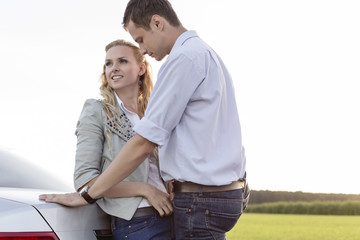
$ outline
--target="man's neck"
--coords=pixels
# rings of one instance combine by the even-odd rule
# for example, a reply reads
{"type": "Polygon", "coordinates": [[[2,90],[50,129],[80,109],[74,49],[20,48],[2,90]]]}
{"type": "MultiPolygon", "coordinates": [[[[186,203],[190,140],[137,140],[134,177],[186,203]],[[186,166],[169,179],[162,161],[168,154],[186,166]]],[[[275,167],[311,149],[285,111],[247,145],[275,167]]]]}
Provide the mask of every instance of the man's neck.
{"type": "Polygon", "coordinates": [[[170,47],[171,45],[170,51],[168,52],[170,52],[174,45],[176,41],[180,36],[181,35],[188,30],[181,25],[178,27],[173,27],[169,29],[169,40],[171,44],[170,47]]]}

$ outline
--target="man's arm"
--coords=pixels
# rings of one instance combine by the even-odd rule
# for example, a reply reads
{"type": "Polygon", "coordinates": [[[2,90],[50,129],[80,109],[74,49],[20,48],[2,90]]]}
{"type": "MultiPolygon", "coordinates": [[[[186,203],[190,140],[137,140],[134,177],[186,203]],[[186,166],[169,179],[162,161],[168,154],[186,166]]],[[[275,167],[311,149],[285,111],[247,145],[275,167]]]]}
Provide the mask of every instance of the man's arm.
{"type": "MultiPolygon", "coordinates": [[[[98,198],[124,179],[134,171],[146,158],[155,148],[155,144],[151,142],[137,134],[129,140],[120,151],[112,162],[106,170],[100,175],[99,175],[94,183],[87,192],[93,199],[98,198]]],[[[84,198],[83,199],[76,191],[75,193],[61,194],[43,194],[39,196],[39,200],[44,200],[48,202],[55,202],[59,203],[63,205],[75,207],[78,206],[83,206],[87,204],[84,198]]]]}
{"type": "Polygon", "coordinates": [[[107,191],[116,184],[124,179],[132,173],[146,158],[155,148],[155,144],[151,142],[137,134],[129,140],[120,151],[112,162],[109,166],[96,180],[87,193],[93,198],[99,198],[107,191]]]}

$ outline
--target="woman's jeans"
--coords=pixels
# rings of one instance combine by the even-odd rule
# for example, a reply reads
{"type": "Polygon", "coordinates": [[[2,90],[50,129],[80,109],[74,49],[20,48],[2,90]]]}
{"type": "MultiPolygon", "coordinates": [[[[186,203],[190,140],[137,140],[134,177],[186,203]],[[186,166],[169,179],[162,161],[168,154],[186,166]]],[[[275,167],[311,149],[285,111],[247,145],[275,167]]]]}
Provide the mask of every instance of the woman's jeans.
{"type": "Polygon", "coordinates": [[[166,240],[171,239],[171,217],[162,217],[161,218],[157,211],[156,213],[148,216],[135,217],[128,221],[121,219],[112,217],[113,239],[116,240],[166,240]]]}
{"type": "Polygon", "coordinates": [[[176,240],[189,239],[199,239],[203,240],[212,239],[221,240],[226,239],[224,234],[233,228],[247,205],[249,197],[249,190],[247,184],[245,189],[235,190],[223,192],[201,193],[175,193],[174,198],[174,224],[176,240]]]}

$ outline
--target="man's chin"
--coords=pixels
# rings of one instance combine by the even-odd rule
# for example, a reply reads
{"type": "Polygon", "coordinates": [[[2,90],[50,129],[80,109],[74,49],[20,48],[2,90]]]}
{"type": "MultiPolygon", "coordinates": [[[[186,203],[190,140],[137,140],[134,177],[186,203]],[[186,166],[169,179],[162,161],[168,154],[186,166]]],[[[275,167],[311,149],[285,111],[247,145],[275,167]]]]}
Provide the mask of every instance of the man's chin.
{"type": "Polygon", "coordinates": [[[153,58],[157,61],[162,61],[167,55],[163,56],[159,56],[153,58]]]}

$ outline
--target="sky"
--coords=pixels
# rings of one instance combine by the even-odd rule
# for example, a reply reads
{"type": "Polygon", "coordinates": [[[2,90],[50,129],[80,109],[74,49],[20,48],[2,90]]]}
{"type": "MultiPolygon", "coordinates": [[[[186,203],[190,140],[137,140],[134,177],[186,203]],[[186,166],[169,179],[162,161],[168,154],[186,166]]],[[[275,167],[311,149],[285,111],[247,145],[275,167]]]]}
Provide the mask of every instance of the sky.
{"type": "MultiPolygon", "coordinates": [[[[255,190],[294,191],[332,193],[360,193],[359,183],[360,139],[360,86],[360,2],[355,0],[259,0],[253,1],[231,0],[170,0],[182,23],[189,30],[195,30],[221,57],[232,75],[246,153],[248,180],[251,188],[255,190]]],[[[99,98],[99,80],[105,56],[105,44],[117,39],[125,39],[133,42],[130,35],[122,28],[122,18],[127,0],[64,0],[60,1],[38,0],[0,0],[0,148],[24,158],[43,168],[72,186],[72,178],[76,145],[75,129],[84,101],[89,98],[99,98]]],[[[148,58],[153,66],[155,76],[162,63],[148,58]]]]}

